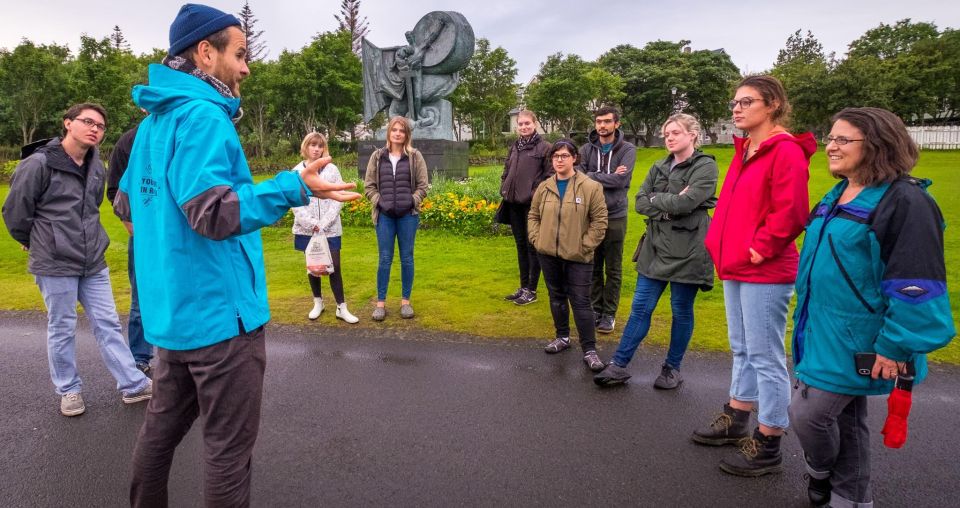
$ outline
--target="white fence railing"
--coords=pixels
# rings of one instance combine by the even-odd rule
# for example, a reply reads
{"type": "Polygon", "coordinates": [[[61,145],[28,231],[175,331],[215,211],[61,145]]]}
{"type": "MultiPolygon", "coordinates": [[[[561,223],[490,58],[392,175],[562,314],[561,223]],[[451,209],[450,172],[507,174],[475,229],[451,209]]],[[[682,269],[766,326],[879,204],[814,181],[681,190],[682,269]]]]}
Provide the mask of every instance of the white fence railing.
{"type": "Polygon", "coordinates": [[[925,126],[923,127],[908,127],[907,129],[914,142],[918,144],[921,149],[935,150],[960,149],[960,126],[925,126]]]}

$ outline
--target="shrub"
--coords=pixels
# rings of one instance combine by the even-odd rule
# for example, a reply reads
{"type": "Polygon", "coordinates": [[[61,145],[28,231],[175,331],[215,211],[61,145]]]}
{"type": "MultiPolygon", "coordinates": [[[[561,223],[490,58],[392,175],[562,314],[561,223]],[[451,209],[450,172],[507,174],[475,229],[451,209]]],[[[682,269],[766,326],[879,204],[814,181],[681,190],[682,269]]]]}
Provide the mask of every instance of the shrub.
{"type": "Polygon", "coordinates": [[[9,183],[10,180],[17,165],[20,161],[18,160],[10,160],[0,164],[0,183],[9,183]]]}

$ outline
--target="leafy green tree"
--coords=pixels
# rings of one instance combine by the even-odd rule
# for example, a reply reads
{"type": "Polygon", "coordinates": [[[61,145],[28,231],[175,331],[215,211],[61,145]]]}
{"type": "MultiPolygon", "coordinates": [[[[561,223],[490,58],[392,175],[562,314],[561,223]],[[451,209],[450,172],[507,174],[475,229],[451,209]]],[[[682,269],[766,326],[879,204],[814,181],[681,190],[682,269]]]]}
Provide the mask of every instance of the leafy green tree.
{"type": "Polygon", "coordinates": [[[877,27],[869,30],[862,36],[849,45],[848,58],[864,57],[869,56],[881,59],[893,58],[909,51],[919,41],[935,39],[940,35],[934,24],[925,22],[913,23],[909,17],[897,22],[893,25],[889,25],[882,23],[877,27]]]}
{"type": "Polygon", "coordinates": [[[491,50],[489,39],[479,38],[476,42],[475,52],[468,66],[460,74],[461,81],[454,93],[450,96],[457,118],[461,123],[468,122],[473,124],[474,132],[484,132],[487,136],[487,141],[492,144],[506,121],[510,110],[517,105],[517,86],[514,82],[517,72],[516,63],[501,46],[491,50]]]}
{"type": "Polygon", "coordinates": [[[69,76],[66,64],[69,57],[69,51],[66,46],[50,45],[37,45],[24,38],[19,45],[12,51],[0,48],[0,104],[5,117],[3,121],[15,126],[22,144],[27,144],[35,140],[35,136],[40,132],[44,135],[53,135],[59,132],[58,119],[68,105],[69,97],[69,76]]]}
{"type": "Polygon", "coordinates": [[[241,92],[244,114],[238,127],[244,137],[244,145],[250,149],[255,156],[269,156],[268,148],[274,144],[276,132],[279,126],[275,119],[278,85],[278,65],[270,62],[251,62],[249,66],[251,74],[241,85],[241,92]]]}
{"type": "Polygon", "coordinates": [[[132,86],[138,82],[143,70],[142,63],[129,51],[116,48],[114,39],[107,37],[98,40],[83,34],[78,55],[71,65],[71,102],[93,102],[101,104],[108,112],[108,131],[105,139],[111,143],[117,139],[122,132],[132,127],[142,116],[131,97],[132,86]]]}
{"type": "Polygon", "coordinates": [[[577,55],[568,55],[564,57],[562,53],[556,53],[548,57],[541,67],[535,81],[526,88],[524,98],[528,108],[536,112],[544,122],[552,125],[569,136],[579,126],[585,127],[589,124],[590,112],[605,101],[615,101],[621,98],[623,84],[621,78],[583,59],[577,55]]]}
{"type": "Polygon", "coordinates": [[[827,90],[833,85],[827,60],[823,52],[822,46],[809,30],[803,36],[800,29],[787,38],[785,48],[780,50],[776,63],[771,71],[784,85],[789,99],[793,107],[792,122],[795,130],[804,130],[822,134],[829,128],[829,121],[832,111],[827,90]]]}
{"type": "Polygon", "coordinates": [[[684,111],[697,117],[712,143],[716,143],[719,133],[714,128],[718,121],[731,115],[727,105],[732,95],[735,84],[740,78],[740,71],[723,50],[698,50],[682,56],[692,71],[692,81],[685,84],[681,92],[687,105],[684,111]]]}

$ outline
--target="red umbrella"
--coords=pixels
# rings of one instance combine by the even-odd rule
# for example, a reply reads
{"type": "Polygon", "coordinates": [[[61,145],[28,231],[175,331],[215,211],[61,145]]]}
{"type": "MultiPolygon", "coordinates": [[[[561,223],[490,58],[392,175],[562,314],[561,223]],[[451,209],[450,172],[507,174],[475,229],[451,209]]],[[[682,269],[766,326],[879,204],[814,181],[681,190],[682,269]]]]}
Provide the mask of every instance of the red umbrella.
{"type": "Polygon", "coordinates": [[[888,399],[888,415],[882,430],[884,437],[884,445],[890,448],[901,448],[906,442],[908,431],[908,418],[912,402],[913,368],[912,362],[906,367],[907,374],[902,374],[897,377],[895,386],[888,399]]]}

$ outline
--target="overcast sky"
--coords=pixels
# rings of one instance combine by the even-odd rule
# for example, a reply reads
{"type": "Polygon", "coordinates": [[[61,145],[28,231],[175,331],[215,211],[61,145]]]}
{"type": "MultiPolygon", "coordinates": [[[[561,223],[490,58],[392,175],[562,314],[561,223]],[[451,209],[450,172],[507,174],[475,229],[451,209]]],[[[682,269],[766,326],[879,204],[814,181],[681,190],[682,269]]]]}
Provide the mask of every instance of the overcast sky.
{"type": "MultiPolygon", "coordinates": [[[[369,19],[369,38],[377,47],[403,44],[403,32],[411,29],[422,15],[432,10],[454,10],[463,13],[472,25],[477,37],[486,37],[495,46],[503,46],[518,63],[518,82],[530,80],[548,55],[556,52],[575,53],[590,61],[615,45],[627,43],[640,47],[653,40],[691,40],[692,49],[725,49],[742,72],[757,72],[770,68],[789,35],[798,29],[811,30],[827,51],[843,55],[849,43],[868,29],[883,23],[891,24],[903,18],[933,22],[940,28],[960,28],[960,3],[955,0],[816,0],[781,2],[762,0],[721,1],[713,0],[655,1],[521,0],[424,1],[362,0],[360,10],[369,19]]],[[[94,0],[89,2],[53,0],[0,0],[0,47],[11,49],[24,37],[38,43],[56,42],[77,49],[81,32],[100,38],[109,34],[115,24],[120,26],[135,53],[144,53],[155,47],[168,48],[168,28],[183,1],[169,0],[94,0]]],[[[284,49],[298,50],[316,33],[337,28],[333,15],[339,11],[340,0],[251,0],[250,4],[269,49],[268,58],[274,58],[284,49]]],[[[243,0],[209,0],[207,4],[235,14],[242,7],[243,0]]]]}

